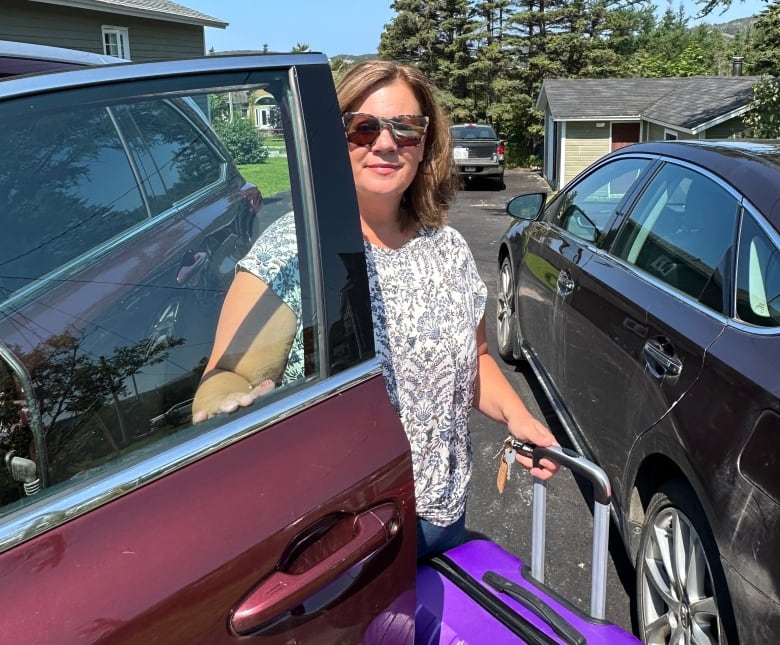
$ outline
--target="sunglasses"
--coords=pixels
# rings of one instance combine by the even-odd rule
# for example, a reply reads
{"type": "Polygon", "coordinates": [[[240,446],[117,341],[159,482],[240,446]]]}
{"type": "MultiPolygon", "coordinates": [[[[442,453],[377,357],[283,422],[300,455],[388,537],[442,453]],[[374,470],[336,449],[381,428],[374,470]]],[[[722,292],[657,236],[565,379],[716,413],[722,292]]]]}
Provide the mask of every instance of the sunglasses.
{"type": "Polygon", "coordinates": [[[385,118],[363,113],[347,112],[342,115],[347,139],[351,143],[362,146],[367,146],[374,143],[380,135],[383,127],[388,129],[396,145],[400,147],[409,146],[418,146],[426,132],[429,121],[428,116],[412,115],[402,115],[385,118]]]}

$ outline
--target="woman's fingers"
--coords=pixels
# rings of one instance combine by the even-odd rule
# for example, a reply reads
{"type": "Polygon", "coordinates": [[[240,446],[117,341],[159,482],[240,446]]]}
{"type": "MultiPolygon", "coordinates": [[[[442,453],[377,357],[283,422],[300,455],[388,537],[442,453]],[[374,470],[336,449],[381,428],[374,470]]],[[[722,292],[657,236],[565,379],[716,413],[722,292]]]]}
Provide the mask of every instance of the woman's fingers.
{"type": "Polygon", "coordinates": [[[546,458],[541,459],[538,465],[534,465],[532,458],[521,456],[519,452],[516,459],[530,474],[543,480],[549,479],[551,477],[558,471],[559,467],[557,463],[546,458]]]}
{"type": "Polygon", "coordinates": [[[269,379],[267,379],[257,384],[249,393],[252,401],[274,390],[275,386],[275,382],[269,379]]]}
{"type": "Polygon", "coordinates": [[[251,390],[246,392],[233,392],[228,394],[212,404],[209,410],[201,410],[193,414],[193,423],[199,423],[220,414],[229,414],[234,412],[243,407],[248,407],[258,398],[272,391],[275,387],[274,381],[270,380],[264,380],[251,390]]]}

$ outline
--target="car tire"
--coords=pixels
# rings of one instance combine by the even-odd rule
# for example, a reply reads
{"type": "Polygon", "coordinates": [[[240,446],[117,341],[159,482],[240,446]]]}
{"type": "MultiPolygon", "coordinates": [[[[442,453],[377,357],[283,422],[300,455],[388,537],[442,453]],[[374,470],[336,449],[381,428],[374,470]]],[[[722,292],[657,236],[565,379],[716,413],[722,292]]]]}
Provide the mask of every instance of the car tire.
{"type": "Polygon", "coordinates": [[[733,620],[729,595],[715,542],[702,508],[689,486],[680,480],[672,480],[664,485],[651,499],[642,530],[636,568],[636,601],[638,633],[643,642],[649,645],[672,643],[710,643],[722,645],[737,640],[727,636],[733,632],[733,620]]]}
{"type": "Polygon", "coordinates": [[[501,262],[498,275],[496,316],[497,328],[497,344],[499,356],[508,364],[516,364],[520,355],[520,349],[517,345],[518,332],[518,324],[514,293],[514,280],[511,259],[508,254],[501,262]]]}

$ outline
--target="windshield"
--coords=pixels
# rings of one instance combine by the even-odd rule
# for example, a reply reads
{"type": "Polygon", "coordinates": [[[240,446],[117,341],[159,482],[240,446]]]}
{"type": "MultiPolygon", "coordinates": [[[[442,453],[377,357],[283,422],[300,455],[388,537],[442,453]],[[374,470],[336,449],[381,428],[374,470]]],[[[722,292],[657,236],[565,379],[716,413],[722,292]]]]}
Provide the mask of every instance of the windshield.
{"type": "Polygon", "coordinates": [[[457,139],[466,139],[470,138],[475,139],[495,139],[497,138],[495,133],[491,126],[485,125],[459,125],[451,127],[451,137],[457,139]]]}

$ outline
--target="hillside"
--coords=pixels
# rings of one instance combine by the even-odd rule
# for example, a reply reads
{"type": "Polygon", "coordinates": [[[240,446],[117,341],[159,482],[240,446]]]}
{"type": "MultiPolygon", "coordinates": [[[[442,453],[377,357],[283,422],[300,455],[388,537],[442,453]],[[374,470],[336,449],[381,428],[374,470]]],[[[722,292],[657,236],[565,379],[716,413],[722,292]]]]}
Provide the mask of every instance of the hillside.
{"type": "Polygon", "coordinates": [[[747,17],[733,20],[723,23],[717,23],[712,25],[712,26],[728,35],[735,36],[750,30],[758,17],[754,16],[752,17],[747,17]]]}

